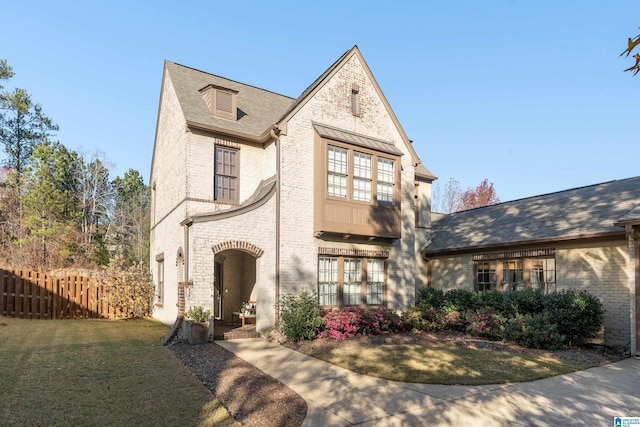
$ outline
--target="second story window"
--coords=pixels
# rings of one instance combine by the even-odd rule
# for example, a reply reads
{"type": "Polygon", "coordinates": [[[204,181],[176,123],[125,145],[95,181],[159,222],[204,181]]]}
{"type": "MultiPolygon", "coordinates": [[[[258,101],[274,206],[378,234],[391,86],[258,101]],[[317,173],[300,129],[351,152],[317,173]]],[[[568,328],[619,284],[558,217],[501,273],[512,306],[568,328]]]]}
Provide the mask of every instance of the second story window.
{"type": "Polygon", "coordinates": [[[354,167],[353,190],[353,199],[360,201],[371,201],[372,162],[372,156],[370,155],[358,152],[354,152],[354,167]]]}
{"type": "Polygon", "coordinates": [[[347,173],[348,169],[347,152],[348,150],[333,146],[328,146],[327,181],[327,191],[330,196],[345,198],[347,197],[347,173]]]}
{"type": "Polygon", "coordinates": [[[393,204],[394,196],[394,161],[384,158],[379,157],[377,164],[377,199],[380,204],[393,204]]]}
{"type": "Polygon", "coordinates": [[[214,199],[217,201],[233,203],[238,203],[239,196],[238,179],[238,151],[227,147],[215,147],[215,156],[214,199]]]}

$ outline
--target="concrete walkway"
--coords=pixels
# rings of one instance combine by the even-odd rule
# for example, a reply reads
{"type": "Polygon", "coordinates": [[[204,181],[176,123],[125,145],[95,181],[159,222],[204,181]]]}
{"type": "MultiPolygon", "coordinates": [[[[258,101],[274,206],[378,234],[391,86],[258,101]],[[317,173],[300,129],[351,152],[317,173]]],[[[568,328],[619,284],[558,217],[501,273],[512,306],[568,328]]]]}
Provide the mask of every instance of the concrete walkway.
{"type": "Polygon", "coordinates": [[[613,426],[613,417],[640,417],[640,359],[627,359],[617,363],[569,374],[532,382],[502,385],[472,386],[451,386],[394,382],[357,374],[262,339],[247,339],[243,340],[216,341],[220,345],[297,392],[308,403],[308,412],[303,426],[350,426],[354,425],[377,426],[567,426],[572,425],[613,426]]]}

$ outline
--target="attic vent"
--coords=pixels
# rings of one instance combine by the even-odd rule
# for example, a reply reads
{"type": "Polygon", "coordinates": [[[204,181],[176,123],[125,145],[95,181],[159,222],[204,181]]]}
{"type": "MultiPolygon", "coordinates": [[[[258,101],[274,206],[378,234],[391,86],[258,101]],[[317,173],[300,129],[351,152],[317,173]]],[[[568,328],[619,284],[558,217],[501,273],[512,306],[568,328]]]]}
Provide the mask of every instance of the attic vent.
{"type": "Polygon", "coordinates": [[[359,96],[360,88],[358,84],[354,82],[352,85],[351,96],[351,110],[353,115],[355,116],[359,116],[361,115],[360,110],[360,103],[359,96]]]}
{"type": "Polygon", "coordinates": [[[216,110],[223,113],[231,114],[233,110],[232,109],[232,105],[233,95],[230,93],[222,91],[216,91],[216,110]]]}
{"type": "Polygon", "coordinates": [[[237,120],[237,91],[210,85],[200,90],[200,91],[207,106],[214,116],[221,118],[232,120],[237,120]]]}

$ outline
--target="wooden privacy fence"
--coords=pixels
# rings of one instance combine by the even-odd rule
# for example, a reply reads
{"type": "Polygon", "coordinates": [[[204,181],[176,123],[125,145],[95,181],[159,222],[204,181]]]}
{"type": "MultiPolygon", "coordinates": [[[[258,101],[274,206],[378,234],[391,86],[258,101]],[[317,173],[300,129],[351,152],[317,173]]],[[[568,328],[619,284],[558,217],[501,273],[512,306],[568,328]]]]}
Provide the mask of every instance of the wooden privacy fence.
{"type": "Polygon", "coordinates": [[[40,319],[100,318],[116,318],[129,317],[127,310],[112,307],[105,301],[107,296],[102,285],[98,284],[95,280],[82,276],[53,277],[41,272],[17,270],[0,270],[0,314],[13,317],[40,319]]]}

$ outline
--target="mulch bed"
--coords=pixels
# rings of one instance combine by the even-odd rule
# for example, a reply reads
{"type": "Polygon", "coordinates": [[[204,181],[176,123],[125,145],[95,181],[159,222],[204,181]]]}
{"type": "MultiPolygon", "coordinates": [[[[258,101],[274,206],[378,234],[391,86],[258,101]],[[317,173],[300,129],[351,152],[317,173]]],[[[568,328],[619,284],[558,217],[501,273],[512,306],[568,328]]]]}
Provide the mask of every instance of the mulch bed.
{"type": "Polygon", "coordinates": [[[228,410],[235,420],[245,426],[300,426],[306,417],[307,405],[303,398],[286,386],[215,343],[208,343],[200,345],[192,345],[178,342],[167,346],[196,376],[228,410]]]}

